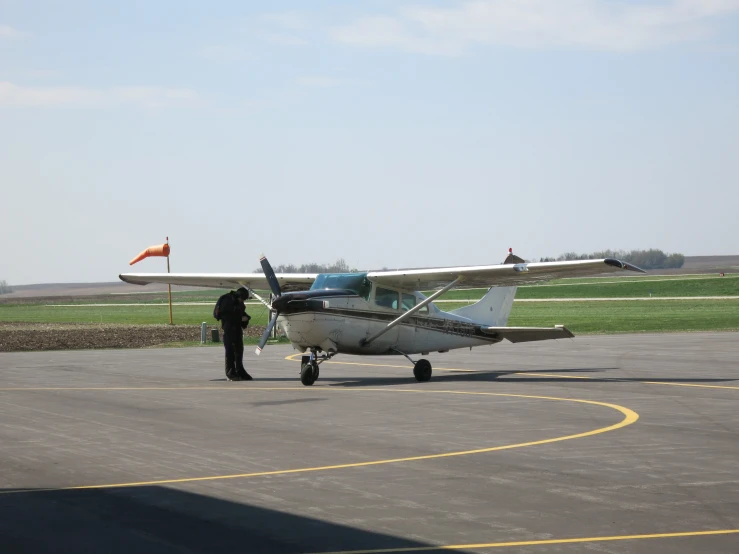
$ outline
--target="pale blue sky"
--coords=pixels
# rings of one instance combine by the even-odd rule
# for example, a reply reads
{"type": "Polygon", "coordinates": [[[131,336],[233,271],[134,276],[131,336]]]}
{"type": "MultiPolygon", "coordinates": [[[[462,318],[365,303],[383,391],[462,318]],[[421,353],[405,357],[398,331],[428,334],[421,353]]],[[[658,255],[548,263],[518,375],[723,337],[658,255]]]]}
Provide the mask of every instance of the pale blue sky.
{"type": "Polygon", "coordinates": [[[147,260],[130,269],[127,262],[142,249],[171,237],[173,271],[252,271],[263,251],[273,263],[331,262],[340,257],[361,268],[501,263],[509,246],[526,258],[605,249],[660,248],[689,255],[739,254],[739,0],[667,0],[657,1],[557,0],[300,2],[64,1],[0,0],[0,278],[12,283],[110,281],[123,271],[162,271],[163,260],[147,260]]]}

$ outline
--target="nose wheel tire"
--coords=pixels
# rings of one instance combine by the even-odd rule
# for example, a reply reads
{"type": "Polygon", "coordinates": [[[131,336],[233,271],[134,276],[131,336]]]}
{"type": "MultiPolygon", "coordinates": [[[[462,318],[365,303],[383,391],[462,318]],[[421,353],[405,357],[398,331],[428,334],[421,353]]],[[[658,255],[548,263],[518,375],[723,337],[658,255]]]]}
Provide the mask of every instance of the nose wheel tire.
{"type": "Polygon", "coordinates": [[[415,363],[413,372],[415,377],[418,382],[425,382],[430,380],[432,373],[432,369],[431,365],[429,361],[425,359],[420,359],[415,363]]]}
{"type": "Polygon", "coordinates": [[[319,366],[314,362],[312,363],[305,363],[301,365],[300,378],[303,385],[307,386],[311,386],[318,379],[319,373],[319,366]]]}

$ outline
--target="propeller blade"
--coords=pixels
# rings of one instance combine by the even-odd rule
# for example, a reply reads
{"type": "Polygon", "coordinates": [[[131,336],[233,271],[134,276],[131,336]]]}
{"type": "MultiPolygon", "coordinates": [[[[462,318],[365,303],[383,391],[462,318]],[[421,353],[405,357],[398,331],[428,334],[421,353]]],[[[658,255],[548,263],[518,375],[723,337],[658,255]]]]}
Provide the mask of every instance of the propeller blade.
{"type": "Polygon", "coordinates": [[[258,356],[263,349],[277,321],[277,317],[279,316],[279,312],[277,310],[272,317],[264,333],[261,338],[255,352],[258,356]]]}
{"type": "Polygon", "coordinates": [[[281,296],[281,289],[280,285],[272,268],[266,257],[263,255],[260,259],[260,263],[271,290],[274,296],[281,296]]]}

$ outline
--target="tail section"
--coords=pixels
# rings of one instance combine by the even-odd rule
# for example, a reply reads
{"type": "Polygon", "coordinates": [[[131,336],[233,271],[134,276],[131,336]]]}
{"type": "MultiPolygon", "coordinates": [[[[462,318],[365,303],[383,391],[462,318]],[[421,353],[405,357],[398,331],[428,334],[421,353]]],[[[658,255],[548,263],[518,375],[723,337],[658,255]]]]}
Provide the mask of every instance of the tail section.
{"type": "Polygon", "coordinates": [[[492,287],[482,299],[474,304],[457,309],[449,312],[458,315],[467,318],[475,322],[493,327],[501,327],[506,326],[512,307],[517,287],[492,287]]]}
{"type": "Polygon", "coordinates": [[[503,263],[504,264],[512,264],[525,263],[525,260],[513,254],[512,248],[509,248],[508,254],[506,258],[503,263]]]}
{"type": "MultiPolygon", "coordinates": [[[[477,303],[454,310],[451,313],[467,318],[479,323],[493,327],[502,327],[506,326],[512,307],[517,287],[492,287],[484,297],[477,303]]],[[[525,263],[525,260],[513,254],[512,248],[509,248],[507,257],[502,264],[514,264],[525,263]]]]}

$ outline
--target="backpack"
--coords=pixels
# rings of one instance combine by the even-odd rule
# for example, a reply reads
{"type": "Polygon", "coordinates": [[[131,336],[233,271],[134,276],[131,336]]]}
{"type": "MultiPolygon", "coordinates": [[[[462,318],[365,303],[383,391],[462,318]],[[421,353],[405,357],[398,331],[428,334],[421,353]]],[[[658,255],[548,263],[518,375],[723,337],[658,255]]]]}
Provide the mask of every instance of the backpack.
{"type": "Polygon", "coordinates": [[[222,304],[227,298],[230,293],[228,293],[221,296],[217,301],[214,308],[213,313],[213,318],[217,321],[221,321],[221,312],[222,304]]]}

